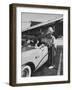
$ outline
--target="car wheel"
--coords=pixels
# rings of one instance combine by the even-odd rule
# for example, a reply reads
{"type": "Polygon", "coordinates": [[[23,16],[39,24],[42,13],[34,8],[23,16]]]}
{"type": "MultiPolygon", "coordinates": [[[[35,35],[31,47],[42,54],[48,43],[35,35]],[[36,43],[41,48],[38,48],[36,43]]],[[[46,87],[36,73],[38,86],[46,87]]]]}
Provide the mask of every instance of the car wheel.
{"type": "Polygon", "coordinates": [[[31,67],[27,65],[25,65],[22,70],[21,73],[22,77],[30,77],[31,75],[31,67]]]}

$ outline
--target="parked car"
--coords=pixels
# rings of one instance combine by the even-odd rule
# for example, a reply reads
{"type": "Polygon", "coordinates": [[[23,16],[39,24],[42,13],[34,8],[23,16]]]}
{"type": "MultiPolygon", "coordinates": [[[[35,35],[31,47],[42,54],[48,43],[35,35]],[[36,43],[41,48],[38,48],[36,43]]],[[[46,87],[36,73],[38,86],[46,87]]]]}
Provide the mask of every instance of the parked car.
{"type": "Polygon", "coordinates": [[[28,45],[27,47],[23,47],[22,49],[21,60],[21,76],[24,77],[30,77],[32,75],[32,71],[33,72],[40,68],[48,59],[48,51],[47,46],[46,46],[43,44],[39,45],[41,46],[35,46],[37,45],[33,46],[28,45]]]}
{"type": "MultiPolygon", "coordinates": [[[[46,61],[50,59],[49,57],[48,59],[48,51],[47,46],[40,44],[43,42],[40,42],[40,38],[41,40],[44,36],[44,32],[45,34],[46,32],[47,31],[49,26],[53,26],[54,29],[55,27],[55,31],[54,35],[57,39],[59,35],[62,36],[63,36],[63,31],[62,33],[63,29],[63,18],[58,18],[60,19],[57,19],[41,23],[38,24],[30,27],[26,29],[25,28],[23,32],[22,30],[22,52],[21,56],[22,54],[21,59],[21,69],[22,67],[21,72],[21,76],[24,77],[30,77],[33,71],[35,71],[41,67],[46,61]],[[40,43],[39,43],[38,47],[37,44],[35,44],[37,39],[38,39],[40,43]]],[[[61,44],[62,46],[62,43],[61,44]]],[[[50,55],[49,56],[50,58],[50,55]]]]}

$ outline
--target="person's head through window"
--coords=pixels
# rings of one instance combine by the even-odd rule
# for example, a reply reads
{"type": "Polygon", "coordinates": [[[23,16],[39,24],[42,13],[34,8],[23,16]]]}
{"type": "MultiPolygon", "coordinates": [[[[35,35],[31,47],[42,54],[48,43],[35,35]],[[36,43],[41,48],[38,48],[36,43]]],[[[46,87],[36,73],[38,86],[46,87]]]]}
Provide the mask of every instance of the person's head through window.
{"type": "Polygon", "coordinates": [[[27,44],[30,44],[30,39],[28,39],[27,42],[27,44]]]}

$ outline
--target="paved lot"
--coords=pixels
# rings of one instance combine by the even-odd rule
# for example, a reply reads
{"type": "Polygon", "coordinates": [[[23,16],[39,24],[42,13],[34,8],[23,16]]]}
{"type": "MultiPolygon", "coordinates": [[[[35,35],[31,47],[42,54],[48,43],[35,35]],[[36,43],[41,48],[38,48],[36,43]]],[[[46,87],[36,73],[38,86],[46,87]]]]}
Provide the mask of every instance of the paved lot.
{"type": "Polygon", "coordinates": [[[63,75],[63,56],[62,55],[63,51],[61,50],[63,50],[63,46],[61,45],[62,46],[58,46],[56,52],[56,54],[53,59],[53,65],[54,63],[55,67],[51,69],[48,68],[48,63],[47,62],[41,67],[36,71],[33,73],[32,72],[32,76],[46,76],[59,75],[63,75]]]}

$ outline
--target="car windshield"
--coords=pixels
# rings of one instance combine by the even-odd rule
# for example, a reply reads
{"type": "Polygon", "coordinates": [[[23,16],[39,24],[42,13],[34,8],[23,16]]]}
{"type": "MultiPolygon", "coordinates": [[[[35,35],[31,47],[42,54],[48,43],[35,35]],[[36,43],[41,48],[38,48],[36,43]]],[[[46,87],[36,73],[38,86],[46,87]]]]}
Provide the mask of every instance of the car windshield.
{"type": "Polygon", "coordinates": [[[40,39],[38,39],[33,35],[24,35],[23,34],[21,43],[22,49],[23,51],[32,50],[30,49],[35,49],[35,48],[40,46],[41,44],[41,43],[40,39]]]}

